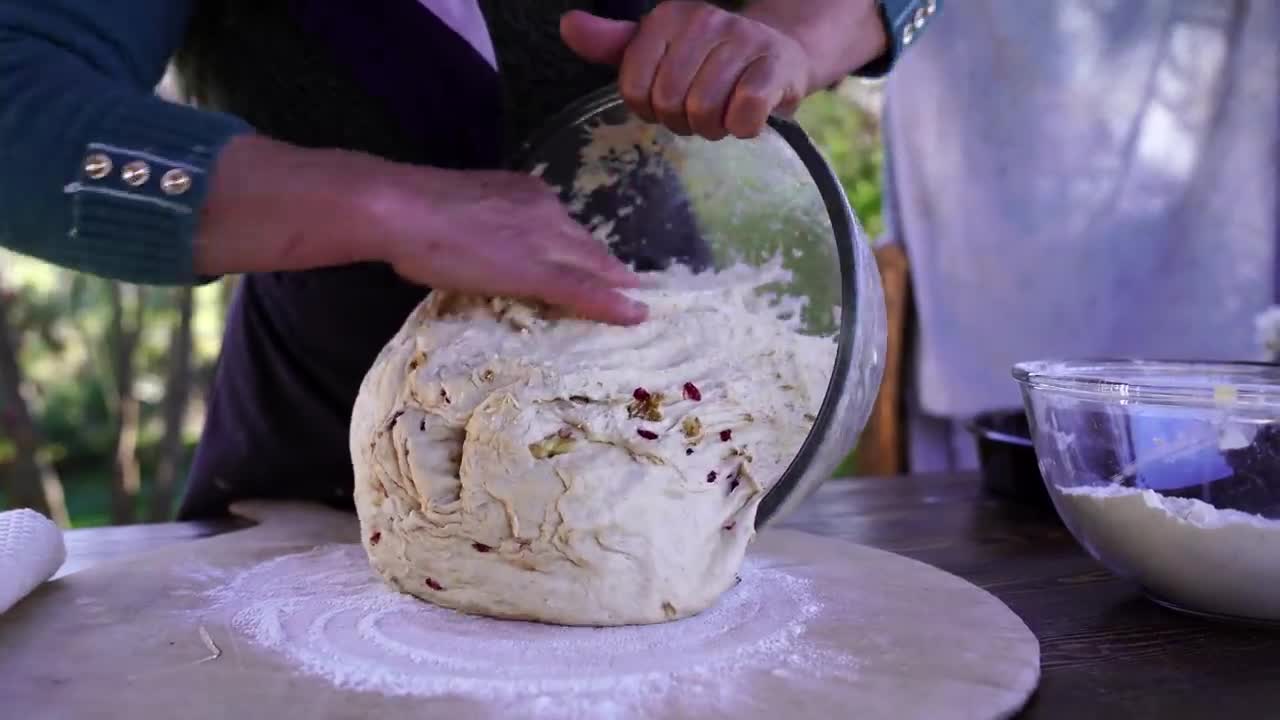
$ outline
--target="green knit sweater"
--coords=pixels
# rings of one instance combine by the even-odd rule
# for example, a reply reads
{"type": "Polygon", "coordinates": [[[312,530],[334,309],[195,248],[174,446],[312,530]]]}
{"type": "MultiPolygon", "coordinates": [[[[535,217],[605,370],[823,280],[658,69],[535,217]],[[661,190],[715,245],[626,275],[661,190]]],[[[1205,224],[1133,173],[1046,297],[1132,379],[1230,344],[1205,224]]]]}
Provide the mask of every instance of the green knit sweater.
{"type": "Polygon", "coordinates": [[[185,34],[195,5],[194,0],[115,0],[107,12],[98,0],[0,0],[0,245],[68,267],[127,281],[167,283],[192,282],[192,240],[215,156],[233,136],[250,131],[247,122],[232,116],[168,103],[152,94],[185,34]],[[147,164],[149,178],[133,172],[126,183],[123,168],[134,161],[147,164]],[[110,158],[112,168],[103,167],[102,158],[110,158]],[[167,174],[172,182],[161,186],[167,174]]]}

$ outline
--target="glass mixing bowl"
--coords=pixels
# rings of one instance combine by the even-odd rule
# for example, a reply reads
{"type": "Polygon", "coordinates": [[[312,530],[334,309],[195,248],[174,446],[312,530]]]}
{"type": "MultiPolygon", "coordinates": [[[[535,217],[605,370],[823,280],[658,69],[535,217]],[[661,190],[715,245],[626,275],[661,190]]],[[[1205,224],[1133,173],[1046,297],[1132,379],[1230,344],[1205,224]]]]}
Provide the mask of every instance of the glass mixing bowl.
{"type": "Polygon", "coordinates": [[[1280,366],[1237,363],[1125,361],[1044,362],[1017,364],[1012,372],[1020,385],[1042,474],[1057,510],[1074,536],[1094,557],[1116,573],[1134,579],[1153,600],[1177,610],[1224,618],[1272,623],[1280,622],[1280,366]]]}
{"type": "Polygon", "coordinates": [[[743,264],[760,267],[779,261],[790,277],[762,290],[799,306],[802,333],[836,339],[837,348],[825,399],[793,461],[764,498],[757,517],[757,527],[783,516],[828,479],[855,444],[868,419],[882,379],[886,337],[884,297],[873,253],[834,172],[801,128],[789,120],[773,117],[766,132],[751,141],[729,138],[715,142],[676,135],[659,126],[645,123],[627,109],[613,86],[577,101],[538,132],[518,151],[513,167],[539,176],[557,190],[573,216],[609,245],[613,253],[642,271],[661,270],[676,262],[698,272],[743,264]]]}

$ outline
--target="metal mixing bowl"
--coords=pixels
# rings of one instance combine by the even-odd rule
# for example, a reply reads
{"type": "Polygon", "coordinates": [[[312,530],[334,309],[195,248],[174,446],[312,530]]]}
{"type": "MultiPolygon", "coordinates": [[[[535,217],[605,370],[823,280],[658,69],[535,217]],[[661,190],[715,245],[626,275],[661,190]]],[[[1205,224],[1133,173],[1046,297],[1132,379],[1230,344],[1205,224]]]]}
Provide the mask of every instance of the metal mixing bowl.
{"type": "Polygon", "coordinates": [[[803,329],[805,333],[836,338],[838,346],[825,400],[794,460],[763,501],[756,520],[759,527],[786,514],[830,477],[855,444],[869,417],[882,378],[886,338],[885,306],[878,269],[866,235],[854,216],[837,177],[805,132],[791,120],[772,118],[765,133],[751,141],[732,138],[714,142],[676,135],[660,127],[643,123],[628,110],[612,86],[581,99],[532,136],[513,160],[514,168],[538,175],[558,190],[574,217],[608,242],[613,252],[640,270],[657,270],[677,261],[699,271],[743,263],[760,265],[779,257],[793,278],[770,292],[804,300],[803,329]]]}
{"type": "Polygon", "coordinates": [[[1012,371],[1021,388],[1041,471],[1058,513],[1079,542],[1098,560],[1118,574],[1135,579],[1151,598],[1169,607],[1198,614],[1253,621],[1280,622],[1280,365],[1235,363],[1112,361],[1022,363],[1012,371]]]}

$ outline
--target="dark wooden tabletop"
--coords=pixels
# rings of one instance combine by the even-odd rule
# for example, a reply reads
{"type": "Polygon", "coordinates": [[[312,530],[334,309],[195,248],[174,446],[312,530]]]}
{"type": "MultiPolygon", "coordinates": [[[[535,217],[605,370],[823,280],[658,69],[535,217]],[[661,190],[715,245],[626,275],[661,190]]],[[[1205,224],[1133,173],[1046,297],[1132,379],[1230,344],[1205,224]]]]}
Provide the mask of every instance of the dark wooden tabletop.
{"type": "MultiPolygon", "coordinates": [[[[1083,552],[1050,512],[983,496],[975,475],[840,479],[828,483],[783,524],[903,554],[954,573],[997,595],[1024,619],[1042,643],[1042,681],[1038,693],[1022,716],[1030,720],[1056,718],[1180,720],[1194,718],[1280,718],[1280,631],[1216,623],[1171,612],[1146,600],[1132,583],[1112,577],[1083,552]]],[[[60,575],[104,560],[231,530],[236,523],[176,524],[71,531],[67,533],[68,561],[60,575]]]]}

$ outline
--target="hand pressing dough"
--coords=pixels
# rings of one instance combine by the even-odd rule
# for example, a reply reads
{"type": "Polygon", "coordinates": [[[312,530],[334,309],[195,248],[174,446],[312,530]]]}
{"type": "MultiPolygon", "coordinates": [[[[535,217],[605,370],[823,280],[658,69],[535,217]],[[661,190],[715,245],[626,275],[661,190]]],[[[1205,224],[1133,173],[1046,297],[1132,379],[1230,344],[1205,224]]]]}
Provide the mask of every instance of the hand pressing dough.
{"type": "Polygon", "coordinates": [[[754,531],[756,507],[799,450],[825,395],[836,352],[835,340],[799,334],[799,308],[757,291],[763,285],[783,279],[777,269],[741,268],[696,277],[681,269],[658,275],[659,286],[633,293],[651,306],[650,320],[638,327],[624,328],[558,317],[521,302],[433,293],[381,353],[364,380],[354,409],[350,440],[363,542],[375,569],[398,589],[446,607],[496,617],[575,625],[612,625],[662,622],[698,613],[732,585],[754,531]]]}

